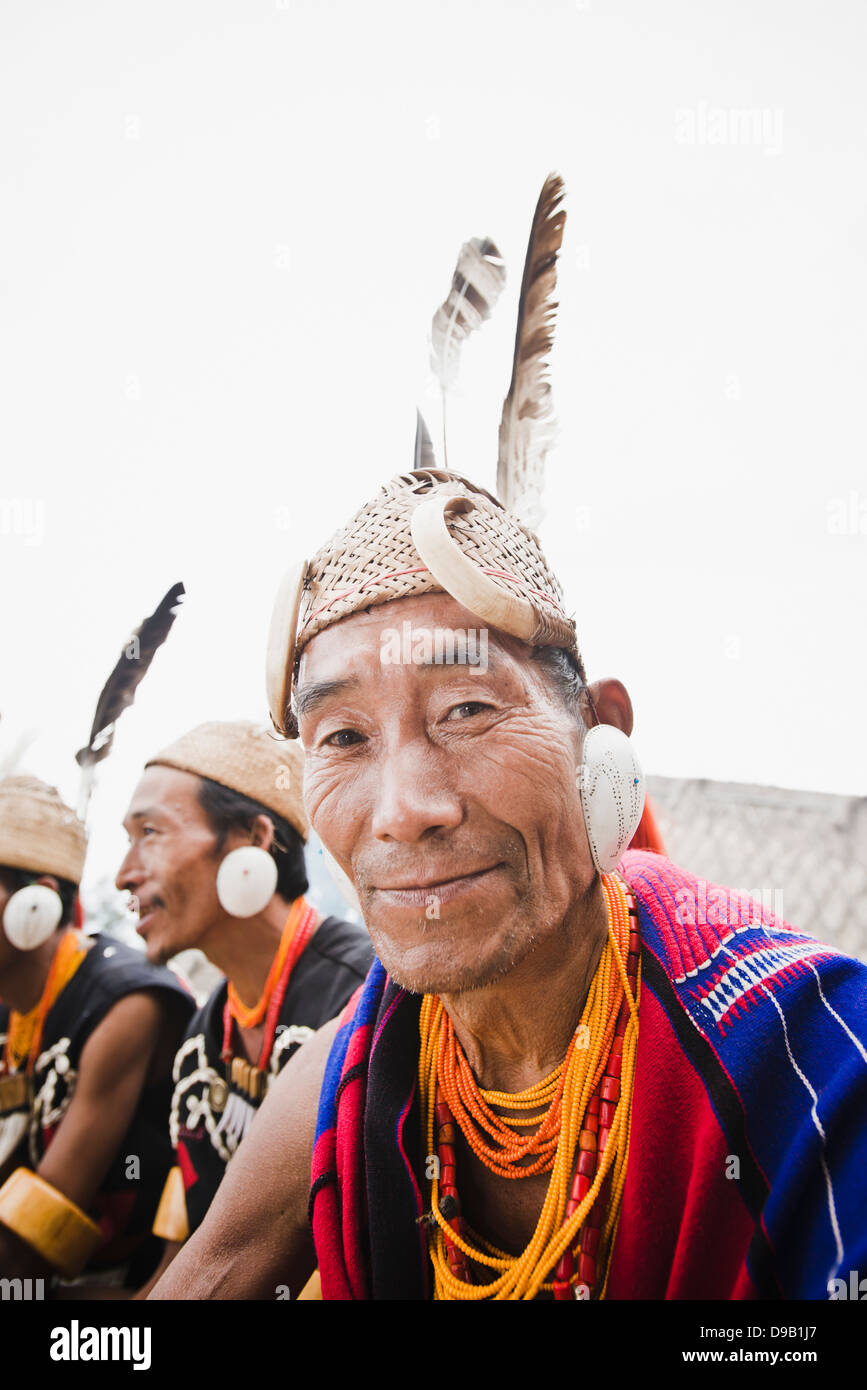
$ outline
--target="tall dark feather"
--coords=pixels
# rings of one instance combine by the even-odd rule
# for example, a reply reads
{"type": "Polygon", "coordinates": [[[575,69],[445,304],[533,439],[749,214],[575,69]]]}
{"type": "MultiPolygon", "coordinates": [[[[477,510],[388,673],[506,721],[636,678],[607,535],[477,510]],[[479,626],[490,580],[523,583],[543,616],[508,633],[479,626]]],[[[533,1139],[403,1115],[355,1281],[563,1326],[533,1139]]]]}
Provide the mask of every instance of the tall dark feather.
{"type": "Polygon", "coordinates": [[[545,458],[554,440],[557,431],[548,371],[557,307],[553,297],[556,285],[556,261],[562,242],[566,215],[561,205],[565,190],[560,176],[550,175],[544,184],[534,214],[522,278],[512,376],[501,419],[499,435],[497,494],[504,505],[532,527],[540,521],[545,458]]]}
{"type": "Polygon", "coordinates": [[[137,689],[147,672],[155,654],[167,637],[185,593],[183,584],[179,582],[172,586],[153,613],[145,619],[128,640],[99,697],[89,739],[86,745],[76,753],[76,760],[84,772],[92,768],[110,753],[116,724],[123,711],[133,703],[137,689]]]}

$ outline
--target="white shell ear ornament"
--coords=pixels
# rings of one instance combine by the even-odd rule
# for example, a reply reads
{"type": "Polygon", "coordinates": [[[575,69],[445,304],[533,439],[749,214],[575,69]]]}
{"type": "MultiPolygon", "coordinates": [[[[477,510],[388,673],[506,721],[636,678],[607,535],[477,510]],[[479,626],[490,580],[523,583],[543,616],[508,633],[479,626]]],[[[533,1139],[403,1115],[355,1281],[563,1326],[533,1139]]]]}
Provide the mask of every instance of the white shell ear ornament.
{"type": "Polygon", "coordinates": [[[57,892],[44,885],[32,884],[15,892],[9,899],[4,910],[3,921],[4,932],[10,944],[18,950],[27,951],[35,949],[48,940],[60,923],[63,912],[61,899],[57,892]]]}
{"type": "Polygon", "coordinates": [[[216,886],[218,898],[222,907],[229,915],[239,918],[249,918],[264,910],[274,894],[277,885],[278,871],[274,858],[267,851],[255,846],[243,846],[226,855],[219,867],[216,886]]]}
{"type": "Polygon", "coordinates": [[[614,726],[602,724],[592,727],[585,735],[579,772],[579,785],[585,824],[594,864],[600,873],[612,873],[635,833],[643,811],[646,792],[644,775],[627,735],[614,726]]]}

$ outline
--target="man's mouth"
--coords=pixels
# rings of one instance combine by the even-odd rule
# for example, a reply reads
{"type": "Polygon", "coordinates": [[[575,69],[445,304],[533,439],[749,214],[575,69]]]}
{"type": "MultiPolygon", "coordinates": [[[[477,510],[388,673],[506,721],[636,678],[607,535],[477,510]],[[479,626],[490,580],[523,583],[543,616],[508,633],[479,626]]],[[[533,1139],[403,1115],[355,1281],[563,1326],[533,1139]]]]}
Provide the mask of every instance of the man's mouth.
{"type": "Polygon", "coordinates": [[[148,928],[155,914],[162,905],[159,899],[141,899],[133,895],[130,901],[130,907],[133,913],[138,915],[136,930],[139,935],[145,936],[148,928]]]}
{"type": "Polygon", "coordinates": [[[426,907],[432,902],[439,904],[445,903],[473,890],[504,865],[499,862],[491,866],[456,875],[452,871],[448,876],[431,874],[415,881],[406,880],[390,885],[382,884],[374,887],[374,891],[380,899],[396,906],[426,907]]]}

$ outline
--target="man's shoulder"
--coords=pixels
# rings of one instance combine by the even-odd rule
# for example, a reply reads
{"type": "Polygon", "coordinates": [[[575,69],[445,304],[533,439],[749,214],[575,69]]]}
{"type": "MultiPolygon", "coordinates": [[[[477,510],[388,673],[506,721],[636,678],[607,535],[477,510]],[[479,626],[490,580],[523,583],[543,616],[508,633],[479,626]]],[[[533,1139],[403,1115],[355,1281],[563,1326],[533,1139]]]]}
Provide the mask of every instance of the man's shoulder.
{"type": "Polygon", "coordinates": [[[639,1015],[636,1110],[657,1118],[667,1104],[668,1087],[675,1084],[691,1094],[692,1144],[710,1170],[736,1159],[739,1190],[762,1234],[750,1248],[751,1276],[785,1291],[785,1297],[824,1297],[829,1273],[864,1267],[867,1238],[863,1199],[863,1176],[867,1139],[867,965],[791,926],[765,901],[691,875],[658,855],[632,852],[625,856],[619,868],[634,892],[640,919],[642,987],[639,1015]],[[693,1083],[697,1076],[704,1089],[707,1107],[693,1083]]]}
{"type": "Polygon", "coordinates": [[[155,990],[167,992],[191,1011],[196,1007],[193,997],[175,973],[165,966],[151,963],[142,952],[119,939],[97,932],[91,939],[92,943],[80,969],[73,978],[72,984],[79,978],[79,983],[91,997],[95,990],[115,999],[139,990],[155,990]]]}
{"type": "Polygon", "coordinates": [[[143,980],[155,985],[165,987],[186,995],[187,991],[177,976],[167,966],[150,963],[143,951],[118,938],[104,933],[94,933],[88,938],[91,942],[84,965],[94,974],[121,982],[128,979],[143,980]]]}
{"type": "Polygon", "coordinates": [[[165,967],[151,964],[142,952],[111,936],[99,933],[93,935],[85,958],[49,1012],[45,1034],[62,1029],[84,1038],[98,1025],[113,1006],[128,995],[141,991],[158,992],[163,998],[170,999],[183,1016],[193,1012],[195,1001],[176,975],[165,967]]]}
{"type": "Polygon", "coordinates": [[[657,853],[632,851],[624,856],[619,869],[638,900],[645,980],[673,1004],[675,998],[706,1036],[723,1038],[732,1033],[760,1035],[764,1027],[780,1028],[780,1011],[796,1004],[799,1027],[803,1028],[808,1013],[830,1025],[834,1017],[830,1002],[832,996],[845,1004],[849,1025],[867,1033],[867,965],[794,927],[774,911],[773,895],[752,896],[747,890],[729,888],[688,872],[657,853]]]}

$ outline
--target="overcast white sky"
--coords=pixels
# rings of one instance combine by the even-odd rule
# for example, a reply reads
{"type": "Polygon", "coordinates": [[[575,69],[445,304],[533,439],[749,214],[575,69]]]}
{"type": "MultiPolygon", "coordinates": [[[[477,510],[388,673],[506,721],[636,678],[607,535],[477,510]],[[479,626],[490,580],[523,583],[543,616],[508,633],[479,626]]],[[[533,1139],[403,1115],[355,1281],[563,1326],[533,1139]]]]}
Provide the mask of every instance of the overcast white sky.
{"type": "Polygon", "coordinates": [[[426,366],[429,320],[446,293],[461,241],[491,235],[505,256],[510,281],[490,323],[468,344],[450,422],[450,463],[493,489],[500,404],[508,383],[520,273],[534,201],[549,170],[563,174],[568,196],[553,384],[562,435],[549,467],[542,541],[564,584],[590,675],[619,674],[634,696],[637,747],[648,771],[851,793],[867,790],[862,720],[865,682],[867,279],[867,9],[861,2],[569,0],[357,4],[357,0],[187,0],[66,4],[7,0],[0,15],[0,584],[0,754],[33,729],[25,766],[76,798],[75,750],[86,740],[97,696],[127,634],[176,579],[187,585],[187,603],[120,728],[94,797],[91,877],[113,868],[125,840],[116,827],[144,759],[185,728],[208,718],[264,717],[263,653],[272,596],[283,569],[322,542],[382,481],[410,466],[416,404],[438,419],[426,366]]]}

